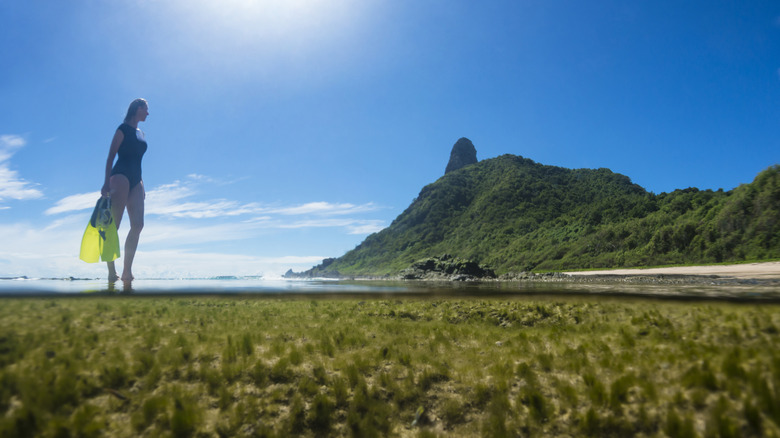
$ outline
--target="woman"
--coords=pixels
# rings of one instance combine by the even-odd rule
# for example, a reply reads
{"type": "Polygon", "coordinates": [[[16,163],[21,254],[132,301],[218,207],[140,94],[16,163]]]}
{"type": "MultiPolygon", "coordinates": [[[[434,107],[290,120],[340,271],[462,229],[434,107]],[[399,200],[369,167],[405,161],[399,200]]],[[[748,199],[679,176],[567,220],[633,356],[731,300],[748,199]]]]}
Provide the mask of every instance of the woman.
{"type": "MultiPolygon", "coordinates": [[[[138,127],[138,123],[146,120],[149,114],[147,101],[143,99],[135,99],[130,105],[123,123],[117,129],[112,140],[106,165],[105,181],[101,191],[102,196],[110,196],[113,216],[118,230],[122,220],[123,214],[126,207],[130,223],[130,229],[127,236],[124,249],[124,267],[121,279],[126,287],[130,287],[133,278],[132,271],[132,265],[137,247],[140,234],[144,224],[144,207],[145,193],[142,179],[141,162],[143,156],[147,149],[144,133],[138,127]],[[118,156],[115,165],[113,159],[118,156]]],[[[108,265],[108,281],[113,284],[119,277],[116,272],[114,262],[110,261],[108,265]]]]}

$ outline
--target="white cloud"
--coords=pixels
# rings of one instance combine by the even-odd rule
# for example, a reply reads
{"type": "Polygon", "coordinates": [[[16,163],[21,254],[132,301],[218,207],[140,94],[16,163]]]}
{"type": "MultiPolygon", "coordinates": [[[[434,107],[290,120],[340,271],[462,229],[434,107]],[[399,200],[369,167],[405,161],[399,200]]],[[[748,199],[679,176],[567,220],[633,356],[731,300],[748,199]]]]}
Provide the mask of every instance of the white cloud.
{"type": "Polygon", "coordinates": [[[211,180],[207,177],[194,174],[190,176],[191,181],[183,182],[178,180],[170,184],[163,185],[147,192],[145,209],[147,214],[159,215],[182,218],[193,218],[197,219],[208,218],[227,217],[258,213],[263,210],[255,203],[248,203],[244,204],[234,201],[221,199],[195,202],[181,202],[186,198],[196,195],[196,191],[193,186],[195,181],[211,180]]]}
{"type": "Polygon", "coordinates": [[[369,234],[380,230],[384,228],[383,221],[379,220],[342,219],[308,219],[287,223],[281,223],[276,226],[279,228],[293,229],[304,228],[343,228],[347,229],[349,234],[369,234]]]}
{"type": "MultiPolygon", "coordinates": [[[[217,199],[198,201],[188,200],[198,194],[196,187],[199,181],[214,181],[209,177],[192,173],[185,181],[176,180],[172,183],[162,185],[147,191],[145,203],[145,214],[156,215],[172,218],[188,218],[193,219],[226,218],[247,215],[262,215],[246,221],[273,223],[273,215],[326,217],[331,216],[343,216],[376,211],[380,209],[377,205],[370,203],[359,205],[347,203],[313,202],[289,206],[264,206],[258,203],[243,203],[235,200],[217,199]]],[[[98,191],[81,194],[71,195],[56,202],[54,206],[46,210],[45,214],[50,215],[93,208],[95,202],[99,195],[98,191]]],[[[355,220],[327,221],[320,220],[311,221],[315,227],[330,226],[350,226],[355,220]]],[[[283,228],[292,228],[289,226],[279,226],[283,228]]]]}
{"type": "Polygon", "coordinates": [[[147,192],[146,207],[147,214],[154,214],[185,218],[209,218],[239,216],[249,214],[278,214],[290,216],[297,215],[344,215],[375,211],[380,209],[372,203],[357,205],[346,203],[312,202],[299,205],[278,207],[265,207],[258,203],[243,203],[236,201],[221,199],[193,202],[181,202],[186,198],[193,196],[197,193],[192,185],[194,181],[214,181],[206,176],[193,174],[188,176],[191,181],[183,182],[178,180],[173,183],[164,185],[147,192]]]}
{"type": "Polygon", "coordinates": [[[243,240],[256,237],[258,227],[250,223],[235,222],[207,225],[201,225],[183,224],[177,221],[163,222],[147,220],[142,234],[144,243],[150,244],[181,245],[199,245],[211,243],[243,240]]]}
{"type": "Polygon", "coordinates": [[[276,208],[269,211],[272,212],[287,215],[303,215],[308,214],[331,215],[343,215],[363,212],[374,211],[379,208],[372,203],[360,205],[356,205],[348,203],[311,202],[310,202],[299,206],[276,208]]]}
{"type": "MultiPolygon", "coordinates": [[[[199,278],[220,275],[250,275],[279,276],[288,269],[303,271],[320,262],[325,256],[300,254],[273,254],[291,248],[285,242],[295,230],[329,228],[353,235],[367,234],[384,228],[384,221],[360,218],[303,216],[291,221],[292,216],[272,215],[247,220],[231,217],[191,220],[176,217],[166,218],[147,218],[133,272],[140,278],[199,278]],[[251,254],[252,248],[257,248],[257,254],[251,254]],[[240,253],[234,253],[237,244],[240,253]]],[[[70,196],[64,199],[55,206],[58,212],[74,212],[73,214],[52,214],[50,223],[43,225],[24,222],[0,225],[0,277],[24,275],[35,277],[61,277],[102,278],[105,274],[105,264],[88,264],[78,260],[78,251],[89,214],[75,211],[79,203],[90,208],[95,198],[95,193],[70,196]]],[[[124,226],[120,229],[120,242],[124,242],[128,227],[124,226]]],[[[326,250],[326,256],[339,255],[326,250]]],[[[329,230],[323,235],[333,235],[329,230]]]]}
{"type": "Polygon", "coordinates": [[[195,180],[201,180],[209,182],[213,182],[215,180],[210,177],[205,175],[197,174],[193,173],[188,175],[187,174],[188,178],[195,180]]]}
{"type": "Polygon", "coordinates": [[[206,278],[221,275],[246,276],[253,275],[261,275],[268,278],[278,278],[289,269],[300,271],[308,269],[321,262],[324,256],[289,256],[269,257],[219,253],[213,252],[201,252],[173,249],[175,250],[139,251],[136,257],[143,263],[133,270],[137,278],[206,278]]]}
{"type": "Polygon", "coordinates": [[[147,190],[146,195],[146,200],[147,208],[151,203],[153,207],[155,202],[163,206],[191,196],[195,194],[194,189],[177,180],[172,183],[162,185],[154,189],[147,190]]]}
{"type": "Polygon", "coordinates": [[[358,235],[366,235],[378,232],[385,228],[384,221],[378,220],[373,220],[369,221],[365,221],[361,224],[356,224],[348,226],[349,234],[358,235]]]}
{"type": "Polygon", "coordinates": [[[180,218],[193,218],[198,219],[207,218],[228,217],[254,213],[261,211],[255,204],[241,204],[235,201],[219,200],[204,202],[189,202],[165,205],[153,202],[154,198],[151,198],[152,202],[148,209],[148,214],[162,215],[180,218]]]}
{"type": "Polygon", "coordinates": [[[18,148],[25,146],[26,142],[22,137],[15,135],[0,135],[0,202],[9,199],[24,200],[41,198],[44,194],[33,184],[19,177],[18,173],[10,168],[9,163],[10,159],[18,148]]]}
{"type": "MultiPolygon", "coordinates": [[[[386,221],[369,218],[366,214],[381,209],[375,204],[332,203],[323,201],[289,205],[264,204],[227,199],[202,199],[198,189],[200,183],[215,181],[204,175],[191,175],[186,178],[156,187],[147,192],[145,225],[133,270],[138,278],[205,277],[216,275],[280,275],[290,268],[297,271],[306,270],[325,257],[289,254],[276,257],[274,253],[296,248],[295,252],[304,251],[310,245],[295,240],[300,234],[297,230],[324,229],[316,234],[329,241],[338,233],[346,240],[348,235],[363,235],[382,230],[386,221]]],[[[50,222],[46,224],[0,224],[0,276],[26,275],[40,277],[62,277],[71,276],[92,278],[104,276],[105,266],[85,264],[78,259],[78,248],[92,208],[99,195],[98,191],[67,196],[54,203],[44,212],[50,222]]],[[[119,231],[120,242],[124,242],[128,227],[124,223],[119,231]]],[[[349,245],[338,243],[338,251],[349,245]]],[[[328,256],[340,255],[335,251],[328,256]]]]}
{"type": "Polygon", "coordinates": [[[76,216],[65,216],[42,228],[26,222],[6,224],[0,223],[0,239],[3,243],[0,247],[0,267],[0,277],[23,275],[39,277],[50,276],[72,276],[87,265],[78,259],[78,252],[82,236],[87,219],[76,216]]]}
{"type": "MultiPolygon", "coordinates": [[[[0,135],[0,145],[5,149],[9,150],[22,147],[27,143],[21,136],[13,135],[0,135]]],[[[0,150],[0,161],[11,156],[7,157],[3,156],[0,150]]]]}
{"type": "Polygon", "coordinates": [[[90,192],[81,194],[71,195],[56,202],[54,206],[48,209],[44,213],[47,215],[53,215],[73,211],[77,211],[94,208],[97,199],[101,196],[100,192],[90,192]]]}
{"type": "MultiPolygon", "coordinates": [[[[228,224],[195,227],[182,225],[153,222],[144,229],[134,265],[134,273],[137,278],[200,278],[221,275],[259,275],[278,277],[290,268],[297,271],[307,270],[325,257],[320,255],[249,255],[215,251],[211,249],[210,243],[254,237],[250,226],[238,224],[228,224]],[[177,248],[176,245],[190,245],[190,248],[177,248]]],[[[106,268],[104,263],[89,264],[79,260],[78,253],[82,237],[88,218],[79,213],[58,218],[44,228],[25,222],[0,225],[0,277],[26,276],[39,278],[58,277],[103,278],[106,274],[106,268]]],[[[120,230],[120,243],[124,240],[126,230],[120,230]]]]}

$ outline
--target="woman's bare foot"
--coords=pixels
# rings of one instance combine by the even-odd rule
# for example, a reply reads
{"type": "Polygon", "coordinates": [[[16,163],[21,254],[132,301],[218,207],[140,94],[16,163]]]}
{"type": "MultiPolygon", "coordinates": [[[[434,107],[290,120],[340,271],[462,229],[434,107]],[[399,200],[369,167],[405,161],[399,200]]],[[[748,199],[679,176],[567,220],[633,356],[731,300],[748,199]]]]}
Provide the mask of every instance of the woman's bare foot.
{"type": "Polygon", "coordinates": [[[131,288],[131,284],[134,279],[134,276],[130,273],[124,272],[121,278],[125,289],[129,289],[131,288]]]}
{"type": "Polygon", "coordinates": [[[120,279],[116,272],[114,262],[109,262],[107,263],[108,269],[108,282],[111,284],[115,283],[116,281],[120,279]]]}

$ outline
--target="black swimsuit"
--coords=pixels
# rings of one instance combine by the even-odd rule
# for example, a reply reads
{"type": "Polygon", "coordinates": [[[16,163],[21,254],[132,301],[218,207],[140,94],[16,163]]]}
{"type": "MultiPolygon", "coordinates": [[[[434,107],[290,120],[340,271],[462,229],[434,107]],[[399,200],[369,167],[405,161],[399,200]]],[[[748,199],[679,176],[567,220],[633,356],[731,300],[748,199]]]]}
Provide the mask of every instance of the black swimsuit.
{"type": "Polygon", "coordinates": [[[138,130],[127,124],[123,123],[117,129],[123,132],[124,138],[118,150],[118,159],[111,172],[111,175],[121,174],[127,177],[130,184],[130,189],[134,188],[142,179],[141,161],[143,156],[147,149],[147,144],[144,138],[142,131],[138,130]]]}

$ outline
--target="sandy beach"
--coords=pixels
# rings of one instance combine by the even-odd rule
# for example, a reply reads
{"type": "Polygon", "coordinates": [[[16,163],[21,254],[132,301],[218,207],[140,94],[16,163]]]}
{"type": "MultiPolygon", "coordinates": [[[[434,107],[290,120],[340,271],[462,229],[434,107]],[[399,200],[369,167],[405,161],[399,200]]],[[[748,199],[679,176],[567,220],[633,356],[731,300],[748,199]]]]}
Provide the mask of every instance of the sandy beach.
{"type": "Polygon", "coordinates": [[[721,277],[729,277],[737,279],[780,279],[780,262],[764,262],[762,263],[751,263],[728,265],[702,266],[690,266],[680,267],[621,269],[590,271],[564,272],[567,274],[575,276],[604,275],[619,275],[623,276],[644,275],[699,275],[708,276],[715,275],[721,277]]]}

